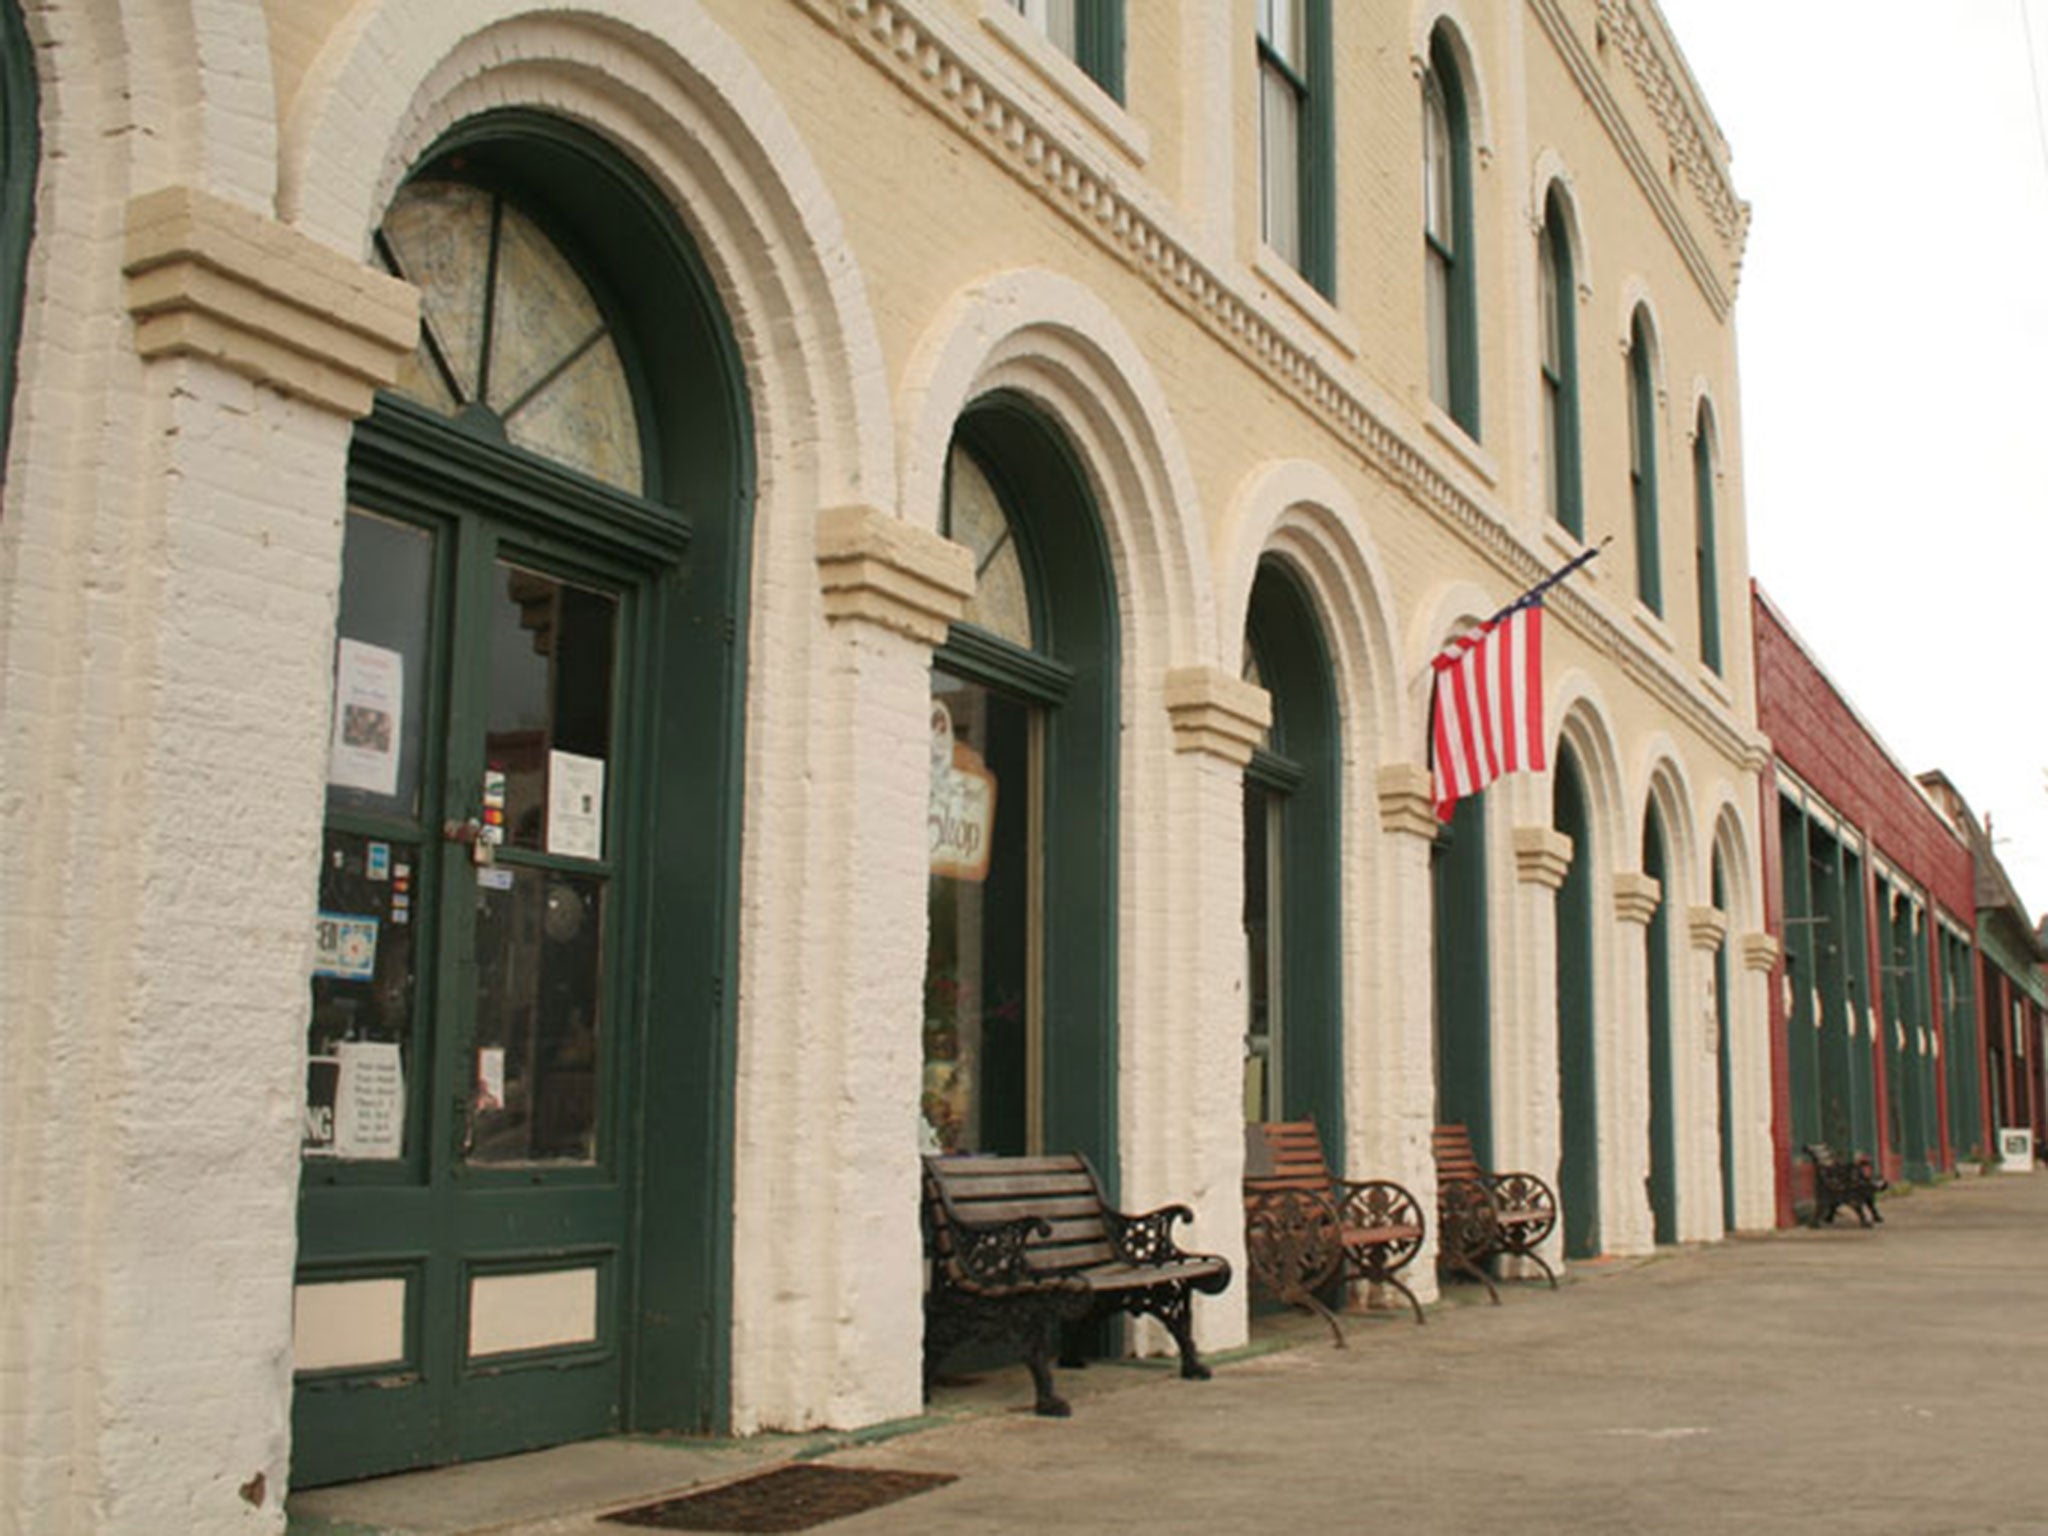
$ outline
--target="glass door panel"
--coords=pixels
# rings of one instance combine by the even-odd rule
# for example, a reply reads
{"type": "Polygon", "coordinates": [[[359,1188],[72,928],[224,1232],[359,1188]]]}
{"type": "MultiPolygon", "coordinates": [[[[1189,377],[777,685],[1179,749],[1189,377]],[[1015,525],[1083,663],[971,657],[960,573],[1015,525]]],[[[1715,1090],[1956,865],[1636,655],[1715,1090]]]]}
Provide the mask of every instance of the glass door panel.
{"type": "Polygon", "coordinates": [[[988,687],[935,669],[931,713],[933,751],[930,811],[929,942],[925,997],[922,1143],[929,1151],[1025,1153],[1035,1140],[1038,1058],[1031,1000],[1036,913],[1033,859],[1035,707],[988,687]]]}

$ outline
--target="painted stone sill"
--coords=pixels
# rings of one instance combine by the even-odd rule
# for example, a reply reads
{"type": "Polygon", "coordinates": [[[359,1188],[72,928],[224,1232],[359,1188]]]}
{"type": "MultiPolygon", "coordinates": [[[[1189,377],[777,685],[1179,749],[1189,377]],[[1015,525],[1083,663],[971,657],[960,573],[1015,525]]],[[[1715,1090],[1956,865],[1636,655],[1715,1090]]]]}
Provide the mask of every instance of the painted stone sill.
{"type": "Polygon", "coordinates": [[[1143,168],[1150,160],[1150,134],[1084,70],[1056,47],[1004,0],[983,0],[980,24],[1013,58],[1028,68],[1037,83],[1049,90],[1061,105],[1074,112],[1135,167],[1143,168]]]}
{"type": "Polygon", "coordinates": [[[1646,637],[1668,656],[1675,656],[1677,652],[1676,641],[1666,621],[1637,600],[1632,615],[1635,627],[1646,637]]]}
{"type": "Polygon", "coordinates": [[[1294,313],[1314,327],[1321,336],[1339,348],[1348,360],[1357,361],[1361,348],[1360,337],[1338,309],[1279,253],[1261,241],[1255,247],[1253,271],[1294,313]]]}
{"type": "Polygon", "coordinates": [[[1465,429],[1432,400],[1425,400],[1424,426],[1430,436],[1453,453],[1461,464],[1482,480],[1490,490],[1499,490],[1500,474],[1497,463],[1465,429]]]}

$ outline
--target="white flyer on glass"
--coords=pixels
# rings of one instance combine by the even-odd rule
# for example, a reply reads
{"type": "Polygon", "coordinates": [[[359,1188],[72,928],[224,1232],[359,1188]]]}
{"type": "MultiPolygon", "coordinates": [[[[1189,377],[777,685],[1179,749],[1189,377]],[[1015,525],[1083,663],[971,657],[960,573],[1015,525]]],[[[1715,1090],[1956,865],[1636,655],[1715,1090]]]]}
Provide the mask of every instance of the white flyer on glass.
{"type": "Polygon", "coordinates": [[[549,754],[548,794],[549,802],[546,849],[549,854],[595,860],[602,857],[605,760],[552,749],[549,754]]]}
{"type": "Polygon", "coordinates": [[[361,1159],[391,1159],[403,1155],[404,1093],[400,1047],[393,1042],[344,1042],[335,1047],[338,1066],[333,1117],[333,1151],[339,1157],[361,1159]]]}
{"type": "Polygon", "coordinates": [[[400,652],[343,637],[338,643],[329,783],[387,796],[397,792],[404,681],[404,659],[400,652]]]}

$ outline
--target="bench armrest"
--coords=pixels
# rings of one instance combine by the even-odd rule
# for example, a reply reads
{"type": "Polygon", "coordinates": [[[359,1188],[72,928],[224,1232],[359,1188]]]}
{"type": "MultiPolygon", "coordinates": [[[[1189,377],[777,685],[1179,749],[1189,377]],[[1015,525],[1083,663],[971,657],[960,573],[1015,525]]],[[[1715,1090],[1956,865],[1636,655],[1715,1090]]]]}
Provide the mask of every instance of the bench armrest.
{"type": "Polygon", "coordinates": [[[939,1261],[951,1265],[967,1289],[1015,1287],[1034,1278],[1024,1255],[1031,1238],[1051,1236],[1051,1226],[1040,1217],[1027,1216],[996,1222],[973,1222],[946,1210],[944,1220],[952,1251],[939,1261]]]}
{"type": "Polygon", "coordinates": [[[1172,1239],[1171,1228],[1176,1221],[1192,1221],[1194,1212],[1185,1204],[1172,1204],[1147,1213],[1131,1215],[1104,1207],[1105,1231],[1120,1261],[1133,1264],[1161,1264],[1187,1256],[1172,1239]]]}
{"type": "Polygon", "coordinates": [[[1487,1175],[1485,1182],[1505,1212],[1533,1210],[1554,1211],[1557,1203],[1549,1185],[1540,1176],[1525,1172],[1507,1172],[1487,1175]]]}
{"type": "Polygon", "coordinates": [[[1333,1180],[1338,1206],[1346,1222],[1363,1228],[1392,1228],[1413,1227],[1420,1231],[1425,1223],[1418,1202],[1406,1188],[1392,1180],[1333,1180]]]}

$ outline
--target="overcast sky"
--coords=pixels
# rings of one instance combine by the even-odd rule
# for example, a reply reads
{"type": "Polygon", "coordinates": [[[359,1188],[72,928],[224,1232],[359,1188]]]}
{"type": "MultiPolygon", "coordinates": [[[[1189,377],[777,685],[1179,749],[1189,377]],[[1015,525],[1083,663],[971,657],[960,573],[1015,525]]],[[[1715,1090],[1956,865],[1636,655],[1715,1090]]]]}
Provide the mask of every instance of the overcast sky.
{"type": "Polygon", "coordinates": [[[1999,855],[2032,917],[2048,906],[2048,704],[2038,639],[2048,618],[2048,530],[2042,486],[2048,471],[2048,160],[2031,55],[2048,78],[2048,0],[1936,0],[1659,0],[1732,151],[1735,189],[1754,209],[1736,309],[1751,571],[1840,688],[1910,772],[1941,768],[1994,829],[1999,855]]]}

